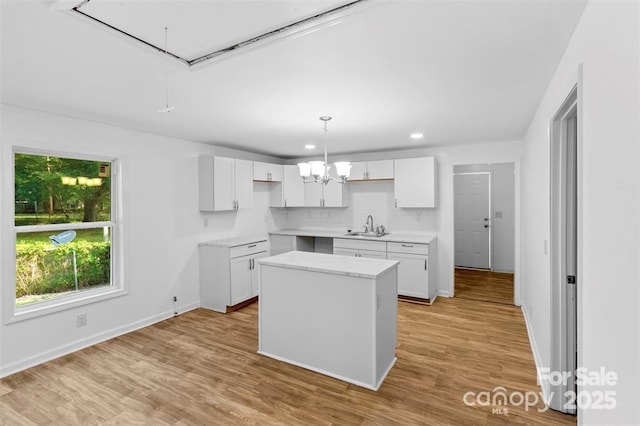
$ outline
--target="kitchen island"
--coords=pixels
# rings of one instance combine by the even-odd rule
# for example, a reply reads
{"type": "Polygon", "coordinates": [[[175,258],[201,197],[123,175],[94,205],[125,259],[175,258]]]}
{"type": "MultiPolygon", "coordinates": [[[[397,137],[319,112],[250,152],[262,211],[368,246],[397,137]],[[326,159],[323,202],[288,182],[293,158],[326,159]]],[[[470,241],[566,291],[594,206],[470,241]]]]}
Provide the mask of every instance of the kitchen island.
{"type": "Polygon", "coordinates": [[[394,364],[397,335],[397,261],[361,258],[295,251],[257,260],[260,265],[259,348],[258,353],[373,390],[377,390],[394,364]]]}

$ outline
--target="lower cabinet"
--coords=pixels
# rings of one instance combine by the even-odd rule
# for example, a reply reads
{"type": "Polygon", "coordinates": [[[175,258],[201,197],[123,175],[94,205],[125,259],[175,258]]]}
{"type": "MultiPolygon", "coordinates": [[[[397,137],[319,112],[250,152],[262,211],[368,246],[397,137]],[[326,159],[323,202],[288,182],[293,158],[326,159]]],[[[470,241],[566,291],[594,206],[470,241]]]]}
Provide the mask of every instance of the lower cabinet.
{"type": "Polygon", "coordinates": [[[202,243],[199,248],[200,274],[200,286],[201,306],[216,311],[226,313],[228,308],[251,299],[259,294],[259,276],[257,260],[268,255],[266,240],[251,241],[238,245],[231,246],[216,242],[202,243]]]}
{"type": "Polygon", "coordinates": [[[351,239],[344,239],[336,238],[333,242],[333,254],[338,255],[382,259],[386,259],[387,243],[382,241],[375,241],[351,239]]]}
{"type": "Polygon", "coordinates": [[[230,259],[230,294],[231,306],[241,303],[259,294],[259,275],[256,266],[256,260],[267,256],[267,252],[261,252],[253,255],[243,256],[238,258],[230,259]]]}
{"type": "Polygon", "coordinates": [[[338,255],[395,260],[399,261],[398,272],[398,295],[422,299],[427,299],[431,303],[435,300],[437,292],[436,285],[436,243],[434,238],[430,244],[391,242],[335,238],[333,254],[338,255]]]}
{"type": "Polygon", "coordinates": [[[424,299],[428,299],[432,303],[436,297],[435,264],[435,260],[436,254],[435,241],[431,244],[401,243],[388,243],[387,248],[387,259],[392,260],[396,260],[400,262],[398,269],[398,294],[402,296],[406,296],[424,299]]]}

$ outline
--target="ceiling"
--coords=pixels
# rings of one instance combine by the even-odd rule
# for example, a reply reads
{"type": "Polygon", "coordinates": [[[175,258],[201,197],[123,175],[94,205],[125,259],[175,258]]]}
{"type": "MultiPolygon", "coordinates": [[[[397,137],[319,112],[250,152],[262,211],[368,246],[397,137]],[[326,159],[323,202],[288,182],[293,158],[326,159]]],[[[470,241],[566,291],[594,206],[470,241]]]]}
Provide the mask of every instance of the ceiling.
{"type": "MultiPolygon", "coordinates": [[[[191,68],[163,54],[69,11],[52,9],[52,0],[0,1],[0,102],[163,135],[289,158],[317,154],[321,150],[322,132],[321,114],[335,118],[329,123],[329,153],[367,152],[431,146],[521,140],[586,4],[585,0],[567,1],[546,0],[494,1],[365,0],[365,6],[325,25],[248,49],[239,49],[222,60],[191,68]],[[156,112],[165,106],[165,71],[168,75],[171,114],[156,112]],[[422,132],[425,138],[415,141],[408,137],[413,132],[422,132]],[[319,148],[311,152],[304,149],[306,143],[315,143],[319,148]]],[[[240,42],[348,1],[281,0],[138,1],[92,0],[89,4],[107,18],[164,46],[164,26],[169,27],[169,45],[189,57],[240,42]]]]}

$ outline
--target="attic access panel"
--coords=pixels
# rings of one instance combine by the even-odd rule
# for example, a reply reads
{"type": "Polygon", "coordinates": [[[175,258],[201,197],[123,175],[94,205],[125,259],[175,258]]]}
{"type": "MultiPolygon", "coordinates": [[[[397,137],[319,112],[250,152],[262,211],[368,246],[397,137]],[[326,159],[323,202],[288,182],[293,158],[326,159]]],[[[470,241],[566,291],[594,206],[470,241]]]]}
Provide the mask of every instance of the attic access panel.
{"type": "Polygon", "coordinates": [[[168,54],[190,66],[213,59],[260,42],[307,31],[339,18],[355,5],[369,0],[344,1],[328,0],[281,0],[277,1],[263,0],[242,1],[234,0],[192,1],[133,1],[87,0],[72,8],[73,11],[93,21],[161,52],[165,51],[165,26],[169,31],[168,54]]]}

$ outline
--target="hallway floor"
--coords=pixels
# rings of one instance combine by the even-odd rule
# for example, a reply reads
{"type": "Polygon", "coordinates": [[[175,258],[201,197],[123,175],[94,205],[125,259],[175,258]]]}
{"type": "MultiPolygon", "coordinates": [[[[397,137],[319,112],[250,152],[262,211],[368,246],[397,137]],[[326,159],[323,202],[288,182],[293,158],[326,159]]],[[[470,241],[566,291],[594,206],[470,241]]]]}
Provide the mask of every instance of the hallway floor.
{"type": "Polygon", "coordinates": [[[514,289],[513,273],[504,273],[481,270],[476,270],[455,268],[455,297],[464,299],[491,302],[509,305],[513,305],[514,289]]]}

